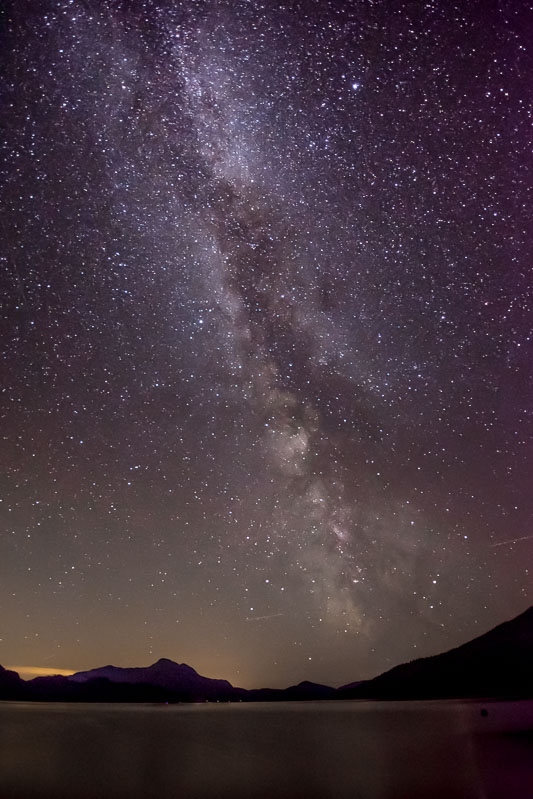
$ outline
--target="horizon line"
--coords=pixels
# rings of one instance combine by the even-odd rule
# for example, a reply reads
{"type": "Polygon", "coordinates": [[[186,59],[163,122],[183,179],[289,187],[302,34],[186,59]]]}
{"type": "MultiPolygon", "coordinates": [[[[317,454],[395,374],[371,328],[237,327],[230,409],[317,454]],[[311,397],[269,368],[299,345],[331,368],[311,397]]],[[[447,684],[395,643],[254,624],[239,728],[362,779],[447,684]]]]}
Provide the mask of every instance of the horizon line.
{"type": "Polygon", "coordinates": [[[17,672],[22,680],[28,680],[40,676],[70,676],[76,673],[76,671],[71,669],[30,666],[7,665],[4,667],[8,670],[17,672]]]}

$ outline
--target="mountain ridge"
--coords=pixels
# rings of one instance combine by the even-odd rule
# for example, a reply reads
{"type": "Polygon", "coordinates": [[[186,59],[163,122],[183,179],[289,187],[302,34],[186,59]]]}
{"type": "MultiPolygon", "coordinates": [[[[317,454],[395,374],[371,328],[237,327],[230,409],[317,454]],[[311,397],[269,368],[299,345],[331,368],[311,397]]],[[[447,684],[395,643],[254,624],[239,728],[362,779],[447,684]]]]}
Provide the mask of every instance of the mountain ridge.
{"type": "Polygon", "coordinates": [[[337,691],[345,698],[420,698],[448,698],[459,696],[492,695],[497,684],[499,691],[511,681],[523,693],[533,697],[533,605],[512,619],[503,622],[472,640],[439,654],[400,664],[370,680],[341,686],[337,691]]]}
{"type": "Polygon", "coordinates": [[[16,699],[62,701],[187,702],[210,701],[304,701],[324,699],[413,699],[467,697],[533,697],[533,605],[521,614],[500,624],[470,641],[442,653],[400,664],[369,680],[350,683],[337,688],[306,681],[281,689],[262,688],[249,690],[236,687],[226,680],[204,677],[188,664],[175,662],[164,657],[147,667],[118,667],[110,664],[68,676],[37,677],[25,683],[16,672],[0,667],[0,699],[16,699]]]}
{"type": "Polygon", "coordinates": [[[203,677],[193,668],[187,664],[175,662],[167,658],[162,658],[147,667],[119,667],[110,665],[82,672],[78,672],[68,678],[71,682],[85,683],[95,679],[106,679],[113,683],[126,683],[132,685],[147,684],[170,691],[181,693],[187,693],[191,699],[216,699],[237,697],[234,693],[243,689],[235,689],[228,680],[203,677]]]}

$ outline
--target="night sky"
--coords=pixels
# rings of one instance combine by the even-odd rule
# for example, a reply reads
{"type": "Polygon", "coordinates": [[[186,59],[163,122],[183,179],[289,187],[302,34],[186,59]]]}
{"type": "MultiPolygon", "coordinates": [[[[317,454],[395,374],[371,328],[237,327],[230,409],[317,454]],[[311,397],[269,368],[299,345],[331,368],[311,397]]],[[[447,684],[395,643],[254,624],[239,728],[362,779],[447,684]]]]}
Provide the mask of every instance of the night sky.
{"type": "Polygon", "coordinates": [[[532,6],[521,1],[237,0],[20,0],[4,3],[1,18],[1,343],[0,664],[76,670],[103,665],[147,665],[164,656],[244,687],[283,686],[306,679],[337,685],[373,676],[397,663],[457,646],[532,604],[533,509],[532,48],[532,6]]]}

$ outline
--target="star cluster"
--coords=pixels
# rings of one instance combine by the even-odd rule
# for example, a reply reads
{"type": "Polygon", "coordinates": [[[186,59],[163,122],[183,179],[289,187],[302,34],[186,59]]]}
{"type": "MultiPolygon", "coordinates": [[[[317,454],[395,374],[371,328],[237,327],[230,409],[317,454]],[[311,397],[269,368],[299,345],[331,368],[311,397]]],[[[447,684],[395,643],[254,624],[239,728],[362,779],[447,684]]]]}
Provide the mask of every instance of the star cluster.
{"type": "Polygon", "coordinates": [[[450,648],[520,611],[531,602],[530,581],[533,451],[531,223],[532,19],[529,4],[301,0],[297,1],[29,0],[4,4],[1,20],[2,102],[2,387],[1,602],[0,661],[79,669],[103,664],[143,665],[163,655],[246,687],[310,679],[336,684],[373,675],[398,662],[450,648]]]}

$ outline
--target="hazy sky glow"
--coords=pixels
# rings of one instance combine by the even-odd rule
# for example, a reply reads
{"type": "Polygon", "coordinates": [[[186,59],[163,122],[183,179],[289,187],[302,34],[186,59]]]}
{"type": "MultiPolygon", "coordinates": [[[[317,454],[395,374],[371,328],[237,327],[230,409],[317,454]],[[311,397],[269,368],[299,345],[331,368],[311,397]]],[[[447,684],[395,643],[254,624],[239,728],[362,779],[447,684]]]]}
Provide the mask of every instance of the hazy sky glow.
{"type": "Polygon", "coordinates": [[[466,2],[262,2],[198,0],[29,0],[5,3],[1,18],[2,86],[1,349],[0,664],[31,663],[42,669],[83,669],[106,664],[147,665],[163,655],[244,687],[283,686],[305,679],[338,684],[372,676],[396,663],[455,646],[530,606],[533,496],[531,97],[533,25],[528,3],[466,2]]]}

